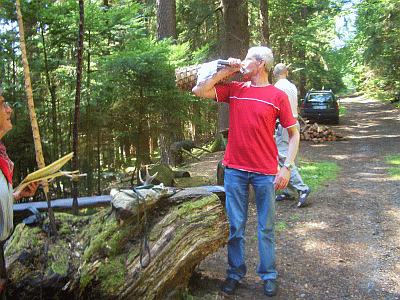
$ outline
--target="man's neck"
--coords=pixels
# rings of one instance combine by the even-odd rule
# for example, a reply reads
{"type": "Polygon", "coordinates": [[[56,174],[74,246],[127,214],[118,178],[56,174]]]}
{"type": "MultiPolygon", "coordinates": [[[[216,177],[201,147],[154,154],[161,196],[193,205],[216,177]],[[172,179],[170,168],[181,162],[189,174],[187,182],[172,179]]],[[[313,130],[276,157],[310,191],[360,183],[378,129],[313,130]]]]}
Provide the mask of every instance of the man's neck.
{"type": "Polygon", "coordinates": [[[277,81],[282,79],[286,79],[286,76],[280,75],[276,75],[276,77],[277,81]]]}
{"type": "Polygon", "coordinates": [[[251,77],[251,82],[252,86],[261,87],[267,86],[270,85],[268,78],[268,74],[264,73],[259,73],[251,77]]]}

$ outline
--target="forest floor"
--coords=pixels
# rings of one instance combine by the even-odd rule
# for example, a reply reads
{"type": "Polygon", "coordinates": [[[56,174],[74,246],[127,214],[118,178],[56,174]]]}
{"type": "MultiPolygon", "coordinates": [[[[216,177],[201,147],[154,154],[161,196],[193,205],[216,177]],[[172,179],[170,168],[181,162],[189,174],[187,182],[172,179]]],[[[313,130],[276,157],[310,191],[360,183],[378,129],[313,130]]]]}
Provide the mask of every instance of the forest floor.
{"type": "MultiPolygon", "coordinates": [[[[333,162],[341,167],[337,178],[323,182],[321,188],[312,190],[308,200],[308,205],[299,209],[294,201],[284,201],[276,203],[276,251],[279,291],[275,299],[400,299],[400,179],[389,176],[389,169],[395,166],[387,162],[387,156],[400,154],[400,112],[391,103],[369,100],[364,97],[342,99],[341,104],[347,110],[339,124],[331,127],[344,135],[345,139],[341,141],[332,141],[321,144],[303,141],[300,144],[299,156],[302,163],[333,162]]],[[[220,291],[220,287],[226,276],[227,260],[227,250],[225,246],[206,258],[197,269],[190,286],[189,297],[195,299],[265,299],[262,288],[262,282],[256,272],[259,259],[257,242],[256,209],[254,201],[250,201],[249,212],[246,230],[246,252],[247,274],[234,295],[229,296],[220,291]]],[[[199,175],[208,176],[215,185],[218,162],[222,160],[223,152],[204,155],[199,162],[191,163],[187,169],[192,176],[199,175]]]]}

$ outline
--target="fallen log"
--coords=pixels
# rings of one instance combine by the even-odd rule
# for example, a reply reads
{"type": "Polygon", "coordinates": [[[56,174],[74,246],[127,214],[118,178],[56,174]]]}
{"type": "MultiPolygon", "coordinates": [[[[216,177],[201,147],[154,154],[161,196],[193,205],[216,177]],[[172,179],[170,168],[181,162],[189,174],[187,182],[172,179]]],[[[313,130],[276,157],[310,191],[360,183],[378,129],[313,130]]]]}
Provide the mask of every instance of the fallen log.
{"type": "Polygon", "coordinates": [[[194,141],[190,140],[184,140],[182,141],[173,143],[170,148],[171,153],[174,155],[175,159],[175,164],[179,164],[178,165],[183,163],[183,160],[182,153],[184,153],[189,156],[197,160],[201,159],[197,156],[191,153],[191,150],[195,148],[198,149],[211,153],[211,151],[205,148],[197,146],[194,141]]]}
{"type": "Polygon", "coordinates": [[[6,251],[7,257],[18,257],[8,269],[12,282],[10,293],[20,299],[54,299],[62,296],[71,299],[141,299],[145,300],[160,299],[178,299],[185,291],[193,271],[205,257],[226,244],[229,233],[229,228],[225,210],[218,196],[210,192],[205,188],[168,188],[174,194],[161,197],[146,206],[146,218],[143,204],[135,208],[136,196],[131,204],[124,206],[131,209],[131,213],[121,214],[119,221],[115,213],[115,204],[89,217],[81,217],[63,213],[57,213],[56,217],[59,234],[56,240],[47,240],[47,233],[23,224],[18,225],[6,251]],[[27,249],[27,253],[20,255],[21,249],[27,249]],[[49,294],[53,298],[45,298],[49,294]],[[48,248],[48,254],[43,252],[48,248]]]}
{"type": "Polygon", "coordinates": [[[156,299],[170,299],[184,292],[194,269],[205,257],[226,244],[229,233],[228,225],[224,209],[217,196],[210,194],[206,195],[198,189],[193,189],[191,195],[183,191],[184,198],[177,195],[170,200],[178,203],[189,196],[196,197],[173,210],[152,228],[157,233],[157,237],[152,245],[150,253],[154,258],[146,269],[141,269],[140,262],[136,259],[129,264],[125,285],[121,288],[120,299],[141,299],[145,300],[156,299]]]}
{"type": "Polygon", "coordinates": [[[209,178],[205,176],[196,176],[192,177],[188,177],[178,178],[174,178],[173,182],[173,186],[176,187],[188,188],[190,187],[209,186],[211,185],[211,182],[209,178]]]}

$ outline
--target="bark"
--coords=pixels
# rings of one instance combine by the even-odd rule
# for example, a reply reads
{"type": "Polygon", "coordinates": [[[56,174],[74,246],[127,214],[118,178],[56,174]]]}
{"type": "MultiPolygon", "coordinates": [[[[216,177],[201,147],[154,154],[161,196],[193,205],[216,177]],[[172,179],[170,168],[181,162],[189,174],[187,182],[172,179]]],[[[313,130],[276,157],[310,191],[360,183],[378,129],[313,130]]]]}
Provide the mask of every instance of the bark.
{"type": "Polygon", "coordinates": [[[269,39],[270,35],[269,28],[269,20],[268,16],[269,10],[269,0],[260,0],[260,9],[262,34],[262,43],[264,46],[268,46],[269,44],[269,39]]]}
{"type": "Polygon", "coordinates": [[[150,132],[149,128],[149,124],[146,106],[147,106],[147,100],[144,96],[141,90],[141,99],[139,105],[139,111],[138,134],[138,144],[136,148],[137,149],[136,154],[137,160],[139,164],[139,169],[141,165],[146,165],[151,164],[150,151],[150,137],[148,133],[150,132]]]}
{"type": "MultiPolygon", "coordinates": [[[[73,133],[73,150],[74,154],[73,161],[73,170],[78,170],[78,130],[79,114],[80,98],[82,75],[82,63],[83,47],[83,43],[84,11],[84,5],[83,0],[79,0],[79,10],[80,14],[79,25],[78,51],[77,55],[78,59],[77,70],[77,83],[76,88],[75,107],[75,111],[73,133]]],[[[74,199],[73,204],[73,212],[76,216],[78,213],[78,183],[77,179],[73,181],[73,195],[74,199]]]]}
{"type": "MultiPolygon", "coordinates": [[[[244,59],[247,53],[249,46],[248,12],[247,0],[222,0],[222,8],[223,14],[221,30],[221,52],[222,58],[226,59],[230,57],[236,57],[234,58],[244,59]]],[[[221,133],[228,131],[229,127],[229,106],[225,103],[218,103],[218,132],[221,133]]]]}
{"type": "Polygon", "coordinates": [[[173,186],[176,187],[182,187],[184,188],[202,186],[210,186],[211,184],[211,182],[209,178],[205,176],[195,176],[193,177],[188,177],[178,178],[174,178],[173,182],[173,186]]]}
{"type": "Polygon", "coordinates": [[[52,113],[52,125],[53,143],[52,160],[55,160],[58,156],[58,149],[59,141],[58,143],[57,114],[57,108],[56,85],[51,83],[50,73],[48,65],[47,51],[46,46],[46,42],[44,34],[44,28],[42,23],[40,23],[41,35],[43,47],[44,60],[45,68],[45,72],[47,87],[49,91],[51,97],[52,113]]]}
{"type": "MultiPolygon", "coordinates": [[[[183,292],[187,285],[194,269],[205,257],[226,244],[229,232],[225,211],[217,196],[204,194],[197,192],[189,192],[189,194],[184,194],[169,198],[170,204],[188,201],[187,206],[183,205],[182,211],[177,205],[170,212],[153,227],[152,232],[158,232],[157,238],[151,242],[151,261],[147,268],[143,269],[138,258],[127,265],[128,272],[125,283],[119,295],[120,299],[167,299],[183,292]],[[191,205],[196,206],[195,202],[200,204],[192,211],[186,211],[191,205]]],[[[143,261],[147,261],[147,255],[143,261]]]]}
{"type": "Polygon", "coordinates": [[[176,26],[176,5],[175,0],[156,0],[157,10],[157,40],[159,41],[165,38],[170,38],[177,39],[176,26]]]}
{"type": "MultiPolygon", "coordinates": [[[[34,106],[33,95],[30,76],[29,65],[27,57],[24,34],[23,22],[19,0],[16,0],[16,8],[19,31],[21,51],[22,61],[24,69],[25,82],[25,86],[28,103],[29,114],[32,128],[34,144],[35,147],[36,159],[39,169],[45,167],[45,165],[42,148],[38,124],[34,106]]],[[[44,185],[44,189],[47,202],[48,206],[48,211],[50,222],[50,230],[52,234],[56,234],[54,214],[51,208],[50,200],[48,196],[49,189],[47,182],[44,185]]]]}
{"type": "Polygon", "coordinates": [[[221,49],[222,58],[226,59],[230,57],[235,57],[241,59],[245,59],[249,45],[248,13],[248,6],[246,0],[222,0],[223,9],[221,49]]]}
{"type": "Polygon", "coordinates": [[[92,195],[93,187],[93,168],[94,162],[93,151],[92,130],[91,98],[91,92],[90,94],[91,84],[91,71],[90,67],[91,61],[91,32],[92,31],[88,30],[88,39],[87,62],[87,99],[86,118],[87,122],[86,123],[86,133],[87,139],[86,144],[87,150],[86,148],[87,156],[87,170],[83,171],[87,174],[86,181],[87,191],[88,195],[92,195]]]}
{"type": "MultiPolygon", "coordinates": [[[[301,49],[299,52],[300,61],[304,62],[303,63],[303,70],[300,71],[300,81],[299,86],[300,98],[304,98],[305,97],[307,92],[306,89],[306,72],[305,74],[306,66],[306,44],[302,44],[304,45],[300,45],[301,49]]],[[[302,26],[306,27],[307,25],[307,5],[303,5],[301,11],[302,22],[302,26]]]]}

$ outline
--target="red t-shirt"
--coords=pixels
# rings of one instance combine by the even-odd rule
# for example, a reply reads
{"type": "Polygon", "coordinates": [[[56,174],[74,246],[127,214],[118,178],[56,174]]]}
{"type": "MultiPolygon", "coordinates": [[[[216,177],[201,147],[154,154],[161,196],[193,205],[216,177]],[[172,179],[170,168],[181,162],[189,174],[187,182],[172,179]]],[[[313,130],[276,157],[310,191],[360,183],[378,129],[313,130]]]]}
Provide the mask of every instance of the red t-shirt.
{"type": "Polygon", "coordinates": [[[229,105],[229,132],[228,143],[223,162],[224,165],[233,168],[270,175],[277,175],[279,158],[276,144],[273,136],[277,119],[279,119],[282,126],[285,128],[291,127],[296,125],[296,120],[293,116],[287,94],[281,90],[271,85],[263,87],[258,87],[252,86],[250,81],[246,82],[233,82],[222,85],[216,85],[215,89],[218,102],[227,102],[229,105]]]}

